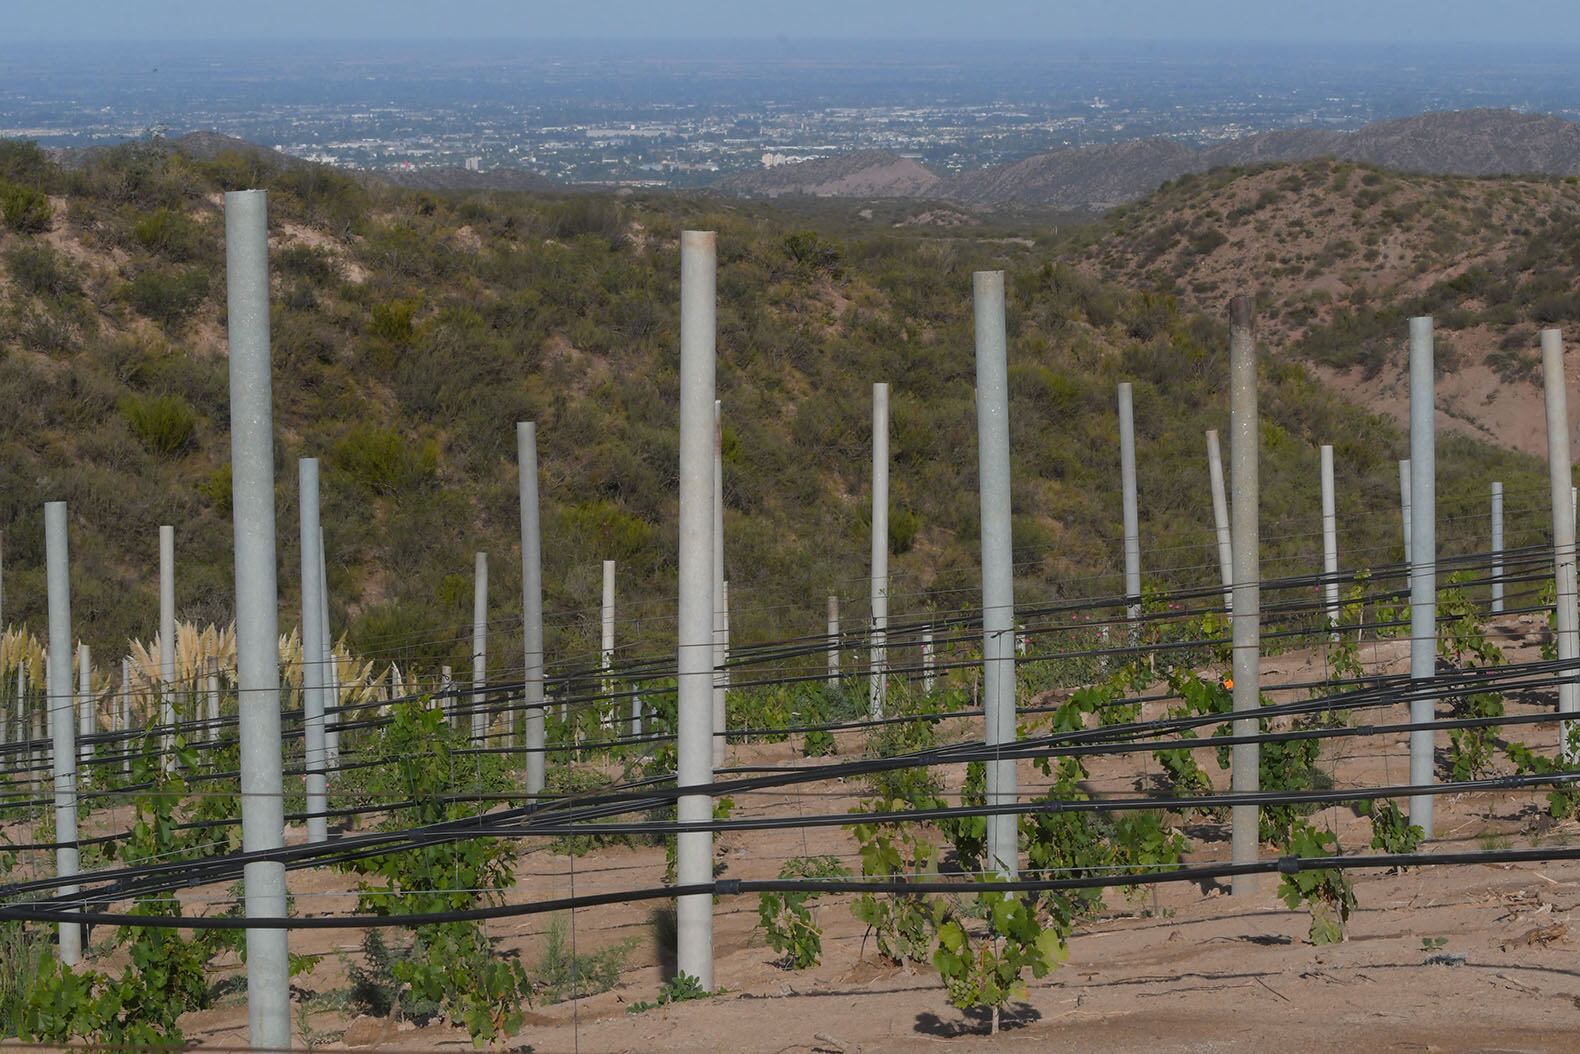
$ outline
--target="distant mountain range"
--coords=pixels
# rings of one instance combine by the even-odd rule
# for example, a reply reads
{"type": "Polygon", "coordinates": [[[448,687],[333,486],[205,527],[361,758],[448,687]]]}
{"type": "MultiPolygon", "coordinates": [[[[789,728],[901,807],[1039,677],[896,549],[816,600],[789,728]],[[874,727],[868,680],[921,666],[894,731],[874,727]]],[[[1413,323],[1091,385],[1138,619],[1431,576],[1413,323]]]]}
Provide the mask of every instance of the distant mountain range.
{"type": "Polygon", "coordinates": [[[1445,175],[1580,175],[1580,122],[1499,108],[1425,114],[1368,125],[1351,132],[1301,128],[1260,133],[1206,146],[1192,146],[1166,137],[1061,149],[981,170],[941,176],[913,159],[882,151],[868,151],[728,176],[715,185],[723,192],[757,196],[809,195],[942,200],[983,207],[1022,206],[1097,213],[1139,199],[1172,178],[1220,167],[1254,165],[1332,157],[1396,170],[1445,175]]]}

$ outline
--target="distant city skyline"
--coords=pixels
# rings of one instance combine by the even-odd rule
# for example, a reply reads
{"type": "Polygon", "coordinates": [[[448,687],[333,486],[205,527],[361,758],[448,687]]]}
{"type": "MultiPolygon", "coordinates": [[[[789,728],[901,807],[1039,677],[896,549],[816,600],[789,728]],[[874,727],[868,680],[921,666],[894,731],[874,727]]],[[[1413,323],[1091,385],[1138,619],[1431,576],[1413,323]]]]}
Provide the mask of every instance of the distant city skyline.
{"type": "Polygon", "coordinates": [[[1570,0],[1386,0],[1333,0],[1311,5],[1250,0],[1114,0],[1101,4],[1054,0],[1011,0],[969,6],[954,0],[803,0],[781,6],[725,0],[419,0],[258,0],[248,5],[217,5],[207,0],[68,0],[57,4],[8,4],[6,27],[9,41],[371,39],[680,39],[731,38],[815,40],[1092,40],[1266,42],[1319,44],[1446,43],[1554,46],[1556,41],[1580,40],[1580,5],[1570,0]]]}

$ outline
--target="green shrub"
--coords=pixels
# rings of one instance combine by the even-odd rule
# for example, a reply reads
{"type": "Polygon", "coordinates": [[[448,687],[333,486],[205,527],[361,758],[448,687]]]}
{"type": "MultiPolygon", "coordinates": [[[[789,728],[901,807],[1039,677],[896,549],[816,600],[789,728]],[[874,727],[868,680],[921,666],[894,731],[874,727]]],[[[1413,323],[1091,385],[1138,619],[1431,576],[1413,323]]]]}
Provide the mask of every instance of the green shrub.
{"type": "Polygon", "coordinates": [[[375,304],[370,311],[367,333],[376,339],[395,345],[403,346],[411,342],[415,329],[413,320],[419,304],[414,300],[396,300],[385,303],[375,304]]]}
{"type": "Polygon", "coordinates": [[[335,466],[346,473],[361,486],[380,494],[397,495],[431,482],[437,471],[437,446],[433,442],[408,440],[395,430],[370,423],[362,423],[353,426],[332,449],[332,459],[335,466]]]}
{"type": "Polygon", "coordinates": [[[618,984],[627,959],[638,942],[632,938],[590,953],[577,953],[572,951],[568,937],[568,914],[557,914],[551,918],[542,951],[531,972],[536,997],[544,1004],[553,1004],[572,999],[580,999],[607,991],[618,984]]]}
{"type": "Polygon", "coordinates": [[[47,231],[52,223],[52,209],[47,196],[43,191],[23,184],[0,180],[0,215],[6,227],[15,232],[25,234],[33,234],[47,231]]]}
{"type": "Polygon", "coordinates": [[[182,321],[203,303],[209,292],[208,272],[199,267],[152,267],[137,273],[123,289],[123,297],[138,313],[151,320],[166,325],[173,325],[182,321]]]}
{"type": "Polygon", "coordinates": [[[82,294],[81,282],[70,262],[61,254],[46,244],[27,242],[16,246],[6,252],[5,261],[13,282],[20,290],[47,299],[58,299],[82,294]]]}
{"type": "Polygon", "coordinates": [[[203,228],[187,214],[170,208],[160,208],[137,219],[132,225],[132,235],[135,241],[148,251],[176,262],[188,262],[199,258],[207,247],[208,237],[203,228]]]}
{"type": "Polygon", "coordinates": [[[184,399],[175,395],[155,395],[149,396],[127,395],[120,401],[119,411],[133,434],[149,452],[162,457],[170,457],[183,452],[190,446],[194,438],[198,421],[197,414],[184,399]]]}

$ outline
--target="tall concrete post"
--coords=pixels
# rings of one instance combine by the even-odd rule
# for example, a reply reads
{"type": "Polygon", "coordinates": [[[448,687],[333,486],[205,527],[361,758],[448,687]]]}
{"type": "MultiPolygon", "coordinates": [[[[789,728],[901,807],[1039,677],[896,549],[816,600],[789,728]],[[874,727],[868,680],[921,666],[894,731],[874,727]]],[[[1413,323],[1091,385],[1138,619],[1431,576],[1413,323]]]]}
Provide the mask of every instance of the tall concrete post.
{"type": "Polygon", "coordinates": [[[537,455],[534,422],[517,422],[517,434],[523,602],[525,789],[528,794],[541,794],[545,786],[545,703],[541,547],[537,455]]]}
{"type": "Polygon", "coordinates": [[[334,640],[329,619],[327,561],[321,517],[320,519],[317,550],[318,560],[320,614],[319,623],[321,631],[322,659],[321,695],[323,700],[326,779],[332,779],[338,768],[339,758],[339,715],[337,710],[341,700],[338,666],[334,658],[334,640]]]}
{"type": "MultiPolygon", "coordinates": [[[[679,569],[677,686],[678,704],[677,750],[678,818],[682,824],[712,821],[713,739],[714,513],[714,460],[712,456],[713,406],[715,394],[715,312],[716,240],[713,232],[683,231],[681,238],[681,321],[679,495],[679,569]]],[[[713,989],[712,896],[704,892],[677,898],[677,969],[698,979],[704,989],[713,989]]],[[[684,830],[677,835],[677,881],[682,885],[712,882],[712,832],[705,830],[684,830]]]]}
{"type": "Polygon", "coordinates": [[[91,679],[91,651],[89,645],[79,640],[77,649],[78,669],[78,682],[76,704],[78,724],[78,738],[79,782],[85,785],[88,781],[88,764],[92,756],[92,748],[88,741],[95,730],[94,709],[91,679]]]}
{"type": "Polygon", "coordinates": [[[1233,613],[1233,586],[1232,549],[1227,497],[1223,470],[1218,431],[1209,429],[1206,434],[1211,495],[1213,506],[1216,541],[1226,612],[1233,613]]]}
{"type": "MultiPolygon", "coordinates": [[[[1435,411],[1432,318],[1424,316],[1410,319],[1410,356],[1411,630],[1410,667],[1412,681],[1428,681],[1435,676],[1436,644],[1435,443],[1435,411]]],[[[1410,773],[1412,786],[1428,786],[1434,782],[1434,732],[1429,728],[1410,732],[1410,773]]],[[[1410,819],[1430,839],[1433,834],[1432,818],[1434,799],[1430,794],[1411,798],[1410,819]]],[[[1413,698],[1410,707],[1412,724],[1434,721],[1435,699],[1413,698]]]]}
{"type": "Polygon", "coordinates": [[[319,552],[319,462],[313,458],[300,458],[299,463],[299,487],[301,591],[301,666],[303,701],[305,787],[308,842],[315,843],[327,840],[327,791],[322,657],[324,653],[319,552]]]}
{"type": "Polygon", "coordinates": [[[837,685],[840,677],[840,627],[839,600],[837,595],[828,595],[827,602],[826,631],[827,637],[827,651],[826,655],[828,680],[831,684],[837,685]]]}
{"type": "Polygon", "coordinates": [[[488,573],[486,553],[477,552],[474,563],[474,597],[472,653],[471,736],[478,746],[483,746],[488,732],[489,718],[486,705],[487,665],[488,573]]]}
{"type": "Polygon", "coordinates": [[[714,402],[712,509],[713,521],[713,558],[714,636],[713,659],[715,669],[712,702],[712,713],[714,737],[712,743],[714,769],[723,766],[726,751],[728,716],[727,712],[728,676],[726,669],[728,658],[728,621],[723,526],[722,404],[717,398],[714,402]]]}
{"type": "Polygon", "coordinates": [[[1139,638],[1141,607],[1141,579],[1132,384],[1123,382],[1118,385],[1117,395],[1121,466],[1124,578],[1129,643],[1134,648],[1139,638]]]}
{"type": "MultiPolygon", "coordinates": [[[[1230,466],[1232,493],[1233,554],[1232,677],[1233,734],[1237,737],[1255,737],[1259,731],[1260,688],[1259,431],[1256,348],[1253,331],[1253,298],[1241,295],[1230,301],[1230,395],[1231,403],[1230,466]]],[[[1260,855],[1259,806],[1239,803],[1231,808],[1231,853],[1234,864],[1253,864],[1260,855]]],[[[1254,741],[1235,744],[1231,751],[1231,790],[1237,794],[1253,794],[1259,790],[1259,745],[1254,741]]],[[[1234,896],[1252,896],[1257,889],[1256,875],[1236,875],[1231,882],[1234,896]]]]}
{"type": "MultiPolygon", "coordinates": [[[[1540,335],[1543,369],[1554,541],[1556,640],[1559,661],[1570,665],[1580,658],[1580,619],[1577,615],[1576,528],[1571,491],[1572,469],[1563,346],[1560,330],[1544,329],[1540,335]]],[[[1559,672],[1558,700],[1560,713],[1572,714],[1580,709],[1580,685],[1574,681],[1580,671],[1568,665],[1559,672]]],[[[1575,724],[1567,720],[1560,725],[1559,750],[1571,762],[1577,753],[1570,739],[1575,724]]]]}
{"type": "Polygon", "coordinates": [[[869,715],[874,719],[882,717],[886,696],[887,666],[886,643],[889,585],[888,567],[889,505],[889,385],[879,382],[872,386],[873,434],[872,438],[873,470],[871,501],[870,660],[869,687],[869,715]]]}
{"type": "Polygon", "coordinates": [[[212,743],[218,743],[221,737],[221,716],[219,662],[216,656],[209,656],[206,665],[207,716],[209,728],[207,739],[212,743]]]}
{"type": "Polygon", "coordinates": [[[1503,613],[1505,592],[1503,579],[1504,569],[1503,557],[1504,543],[1503,502],[1503,484],[1499,481],[1493,481],[1491,485],[1491,548],[1492,554],[1491,581],[1491,611],[1494,615],[1503,613]]]}
{"type": "MultiPolygon", "coordinates": [[[[225,197],[233,502],[241,803],[244,853],[269,853],[283,846],[283,804],[274,491],[267,246],[266,191],[228,192],[225,197]]],[[[284,1050],[292,1045],[287,931],[280,929],[246,930],[249,1030],[252,1047],[284,1050]]],[[[249,917],[285,917],[287,909],[284,862],[276,860],[255,860],[244,864],[245,913],[249,917]]]]}
{"type": "Polygon", "coordinates": [[[605,728],[612,724],[612,715],[617,710],[613,697],[614,688],[612,678],[614,655],[615,613],[615,581],[616,561],[604,560],[602,566],[601,629],[600,662],[602,677],[602,688],[601,693],[604,697],[599,706],[605,728]]]}
{"type": "MultiPolygon", "coordinates": [[[[57,877],[69,878],[79,874],[79,860],[77,818],[77,760],[75,750],[76,719],[73,704],[70,586],[66,504],[58,501],[45,504],[46,571],[49,650],[47,657],[46,703],[51,734],[57,877]]],[[[62,963],[69,966],[79,963],[82,944],[81,927],[75,922],[59,924],[59,956],[62,963]]],[[[81,890],[77,884],[59,886],[58,895],[68,898],[81,890]]]]}
{"type": "Polygon", "coordinates": [[[122,746],[122,775],[131,775],[133,753],[138,749],[138,745],[131,735],[132,729],[130,698],[131,666],[129,658],[123,657],[121,667],[120,696],[120,727],[125,736],[122,746]]]}
{"type": "Polygon", "coordinates": [[[162,741],[163,763],[167,769],[174,765],[173,753],[177,716],[175,707],[176,681],[176,639],[174,568],[174,525],[161,525],[159,529],[160,564],[160,688],[161,720],[165,733],[162,741]]]}
{"type": "Polygon", "coordinates": [[[924,627],[921,642],[922,676],[922,684],[924,693],[931,694],[935,686],[935,656],[932,626],[924,627]]]}
{"type": "MultiPolygon", "coordinates": [[[[983,697],[987,747],[1014,745],[1017,735],[1011,494],[1004,284],[1003,271],[974,272],[973,284],[979,460],[983,606],[983,697]]],[[[987,817],[988,864],[1000,875],[1013,879],[1018,872],[1017,813],[1007,812],[987,817]]],[[[1019,802],[1015,760],[995,757],[986,762],[986,802],[991,806],[1013,806],[1019,802]]]]}
{"type": "MultiPolygon", "coordinates": [[[[1324,443],[1320,449],[1321,499],[1324,589],[1326,616],[1330,629],[1334,629],[1338,624],[1340,616],[1340,596],[1336,533],[1336,505],[1333,458],[1333,447],[1324,443]]],[[[1332,639],[1337,640],[1337,633],[1335,629],[1332,639]]]]}
{"type": "Polygon", "coordinates": [[[1411,466],[1411,459],[1402,459],[1398,462],[1401,497],[1401,518],[1404,550],[1406,566],[1413,563],[1412,489],[1411,466]]]}

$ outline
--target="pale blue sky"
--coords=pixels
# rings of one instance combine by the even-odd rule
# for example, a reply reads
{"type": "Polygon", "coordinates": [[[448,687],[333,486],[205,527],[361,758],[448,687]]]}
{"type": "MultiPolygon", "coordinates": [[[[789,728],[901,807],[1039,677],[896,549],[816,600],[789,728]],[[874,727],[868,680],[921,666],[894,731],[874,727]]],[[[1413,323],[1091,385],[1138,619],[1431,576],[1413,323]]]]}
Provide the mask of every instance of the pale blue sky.
{"type": "Polygon", "coordinates": [[[249,0],[56,0],[52,2],[2,0],[9,41],[89,40],[387,38],[426,39],[591,37],[913,39],[1108,39],[1266,41],[1292,43],[1536,43],[1546,47],[1580,41],[1580,0],[776,0],[249,0]]]}

